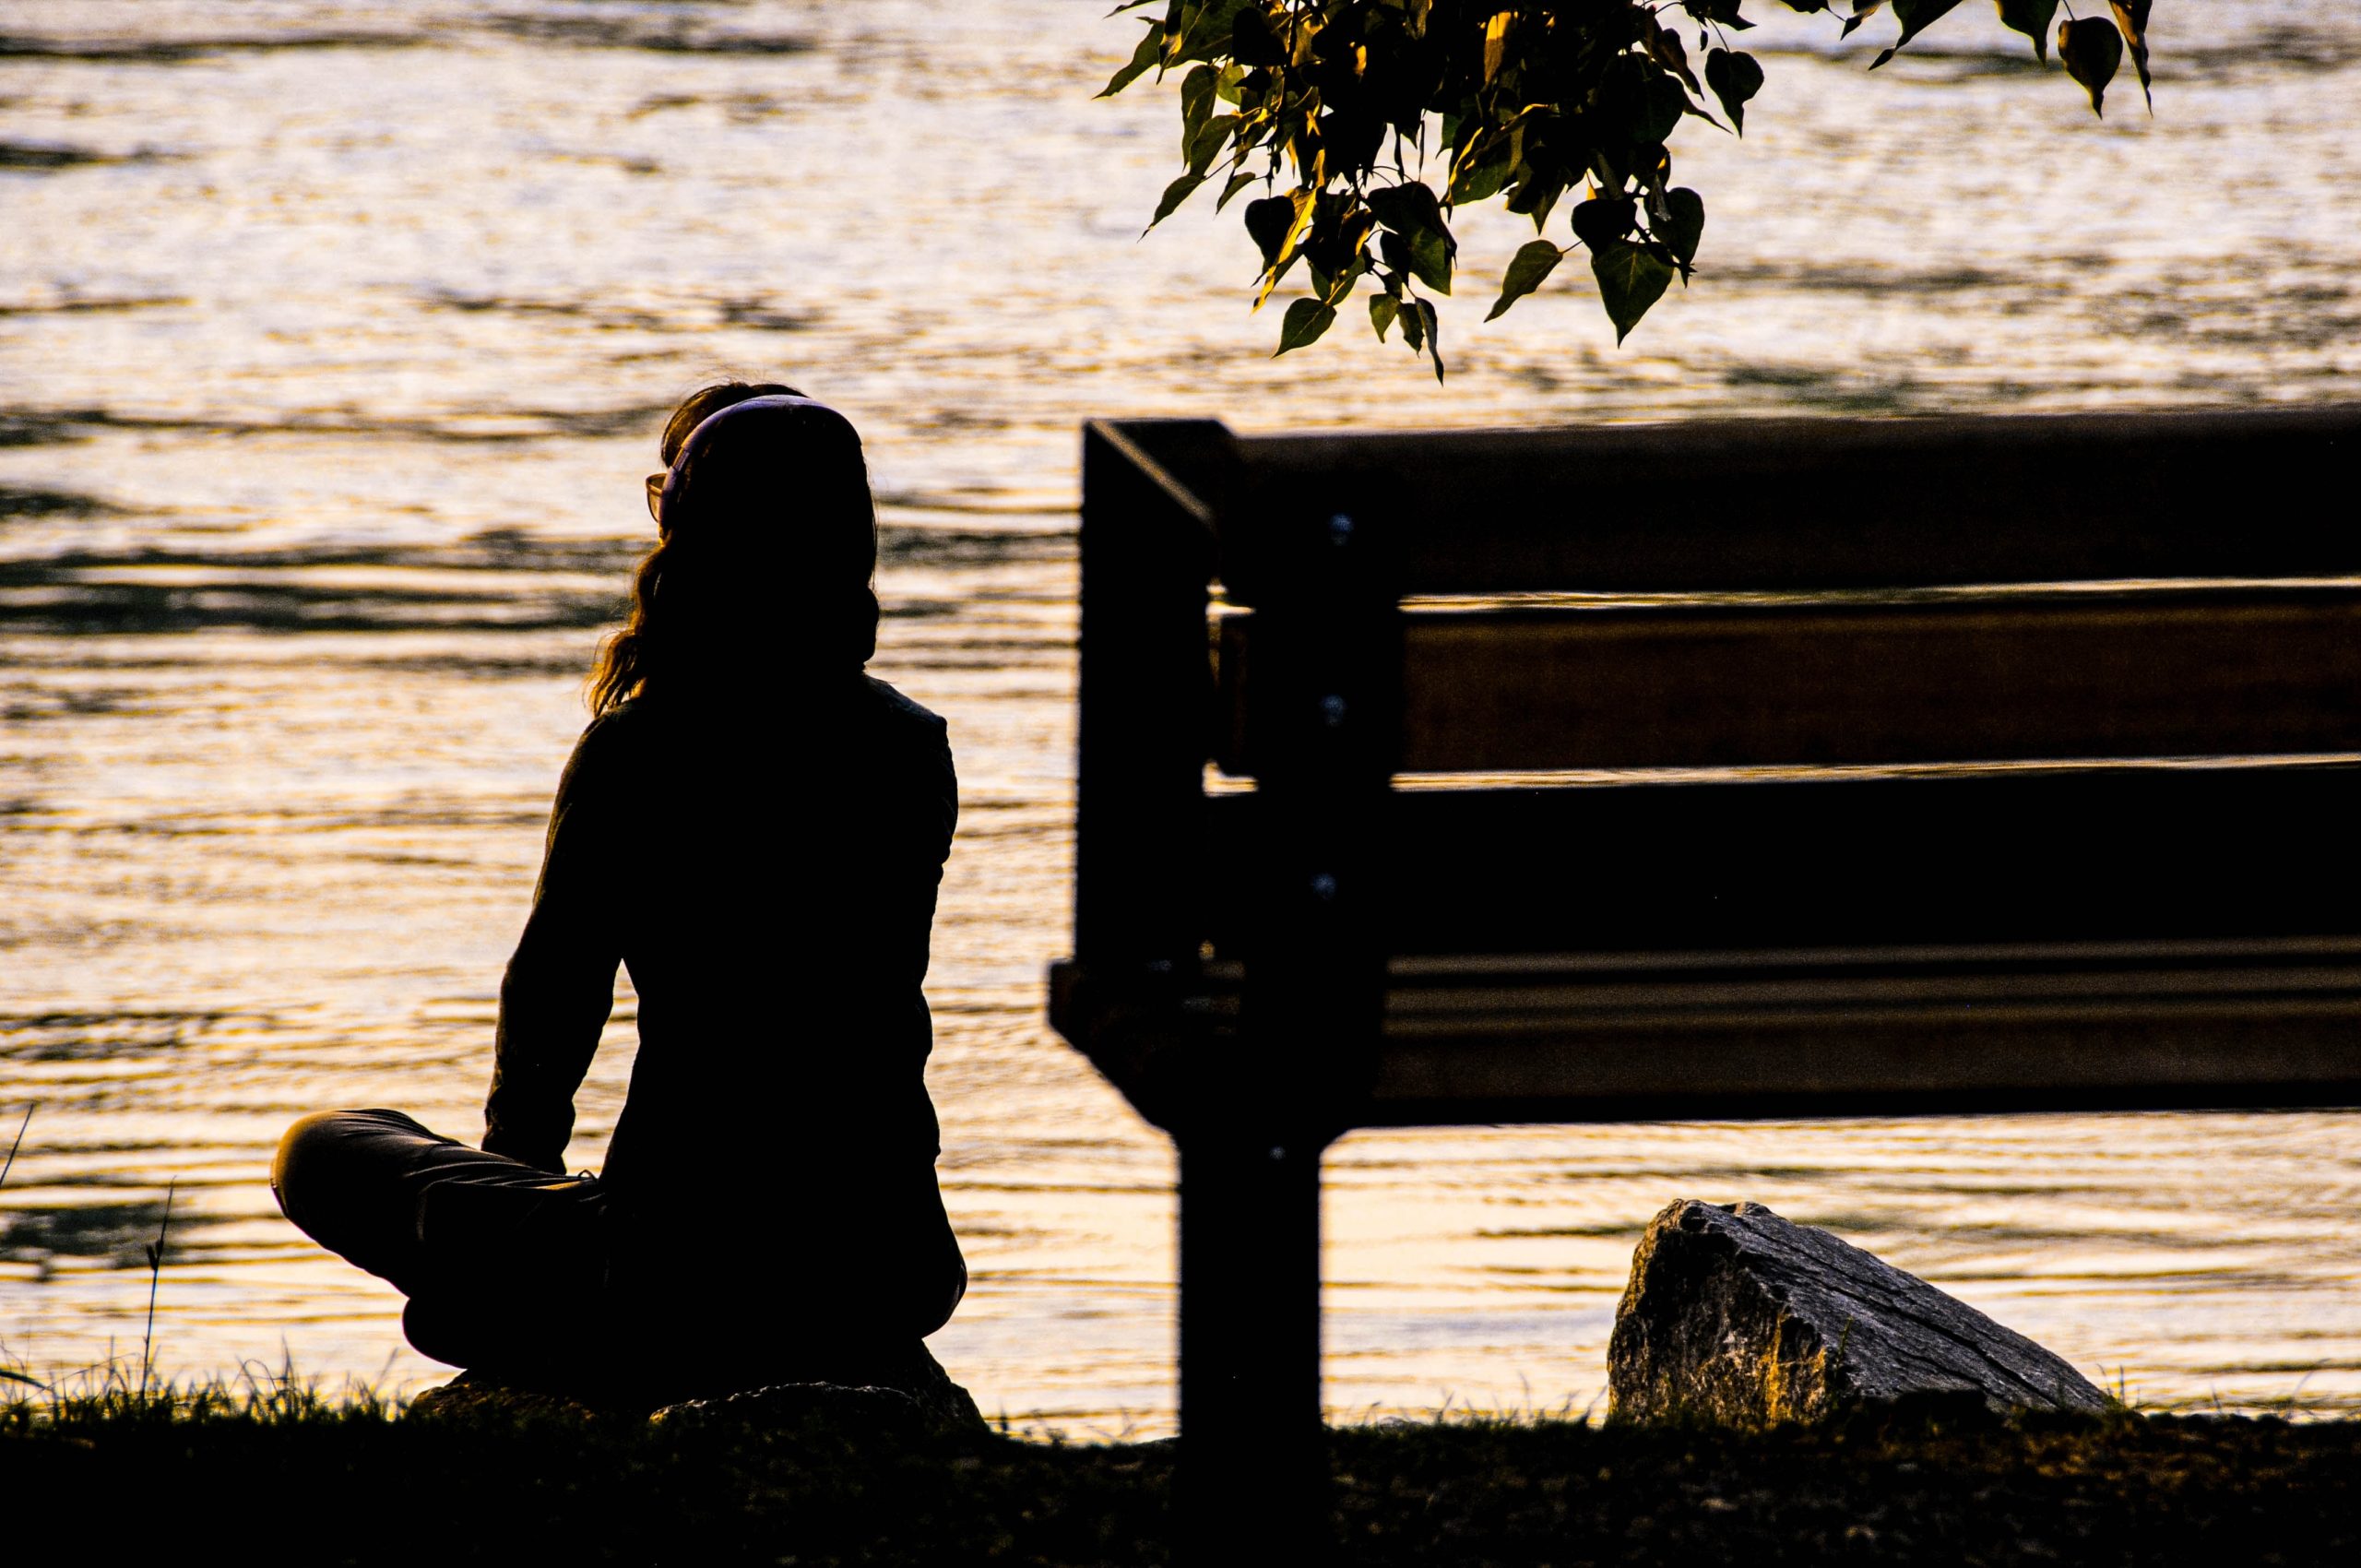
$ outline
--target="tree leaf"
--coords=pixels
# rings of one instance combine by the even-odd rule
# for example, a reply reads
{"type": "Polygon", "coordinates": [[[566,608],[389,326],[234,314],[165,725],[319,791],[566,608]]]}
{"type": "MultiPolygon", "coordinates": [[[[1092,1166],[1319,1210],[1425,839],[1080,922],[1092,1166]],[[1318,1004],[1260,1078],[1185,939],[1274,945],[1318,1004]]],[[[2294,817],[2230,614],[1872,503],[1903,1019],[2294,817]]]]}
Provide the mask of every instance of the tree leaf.
{"type": "Polygon", "coordinates": [[[1619,348],[1631,331],[1666,291],[1675,275],[1675,267],[1642,246],[1627,241],[1616,241],[1606,248],[1593,251],[1592,267],[1607,313],[1617,329],[1619,348]]]}
{"type": "Polygon", "coordinates": [[[2060,25],[2057,38],[2060,57],[2070,77],[2086,88],[2094,113],[2103,117],[2103,92],[2119,66],[2122,51],[2122,38],[2113,22],[2102,17],[2070,20],[2060,25]]]}
{"type": "Polygon", "coordinates": [[[1853,0],[1853,12],[1845,22],[1840,31],[1840,38],[1847,37],[1871,17],[1883,4],[1885,0],[1853,0]]]}
{"type": "Polygon", "coordinates": [[[1898,51],[1959,4],[1961,0],[1891,0],[1901,31],[1893,49],[1898,51]]]}
{"type": "Polygon", "coordinates": [[[1443,220],[1436,194],[1422,182],[1406,182],[1397,185],[1369,191],[1364,198],[1369,209],[1388,232],[1381,237],[1380,248],[1389,266],[1410,272],[1440,292],[1448,294],[1456,244],[1443,220]]]}
{"type": "Polygon", "coordinates": [[[1641,116],[1631,131],[1631,140],[1641,145],[1662,142],[1673,133],[1689,106],[1689,99],[1679,80],[1660,69],[1653,72],[1643,92],[1641,116]]]}
{"type": "Polygon", "coordinates": [[[1753,25],[1739,15],[1740,0],[1681,0],[1682,7],[1700,21],[1709,21],[1733,30],[1750,30],[1753,25]]]}
{"type": "MultiPolygon", "coordinates": [[[[1891,0],[1901,30],[1895,43],[1880,53],[1869,68],[1873,70],[1887,63],[1929,26],[1958,5],[1961,0],[1891,0]]],[[[1865,18],[1870,8],[1857,4],[1857,20],[1865,18]]],[[[1852,30],[1849,23],[1845,31],[1852,30]]]]}
{"type": "Polygon", "coordinates": [[[1443,295],[1450,294],[1454,246],[1446,234],[1436,231],[1422,231],[1408,236],[1409,268],[1418,279],[1443,295]]]}
{"type": "Polygon", "coordinates": [[[1258,6],[1248,6],[1238,12],[1231,22],[1230,53],[1239,65],[1252,68],[1286,65],[1287,55],[1284,44],[1271,30],[1267,18],[1258,6]]]}
{"type": "Polygon", "coordinates": [[[2128,43],[2147,107],[2153,115],[2153,96],[2148,47],[2145,36],[2145,27],[2151,8],[2151,0],[2110,0],[2111,9],[2128,43]]]}
{"type": "Polygon", "coordinates": [[[1172,181],[1165,190],[1148,227],[1150,231],[1168,217],[1205,182],[1207,176],[1193,172],[1188,172],[1172,181]]]}
{"type": "Polygon", "coordinates": [[[1482,156],[1471,158],[1464,156],[1453,160],[1449,185],[1450,198],[1455,205],[1480,202],[1498,193],[1514,172],[1517,161],[1510,137],[1494,137],[1486,145],[1482,156]]]}
{"type": "Polygon", "coordinates": [[[1667,193],[1664,211],[1653,214],[1653,233],[1671,250],[1685,272],[1696,256],[1704,223],[1704,206],[1701,195],[1692,189],[1679,186],[1667,193]]]}
{"type": "Polygon", "coordinates": [[[1623,197],[1595,197],[1578,204],[1572,210],[1572,226],[1576,237],[1595,253],[1602,251],[1631,232],[1636,220],[1636,205],[1631,199],[1623,197]]]}
{"type": "Polygon", "coordinates": [[[1507,210],[1533,218],[1537,234],[1545,230],[1548,218],[1565,192],[1567,182],[1563,172],[1554,172],[1548,175],[1529,172],[1525,183],[1511,194],[1505,204],[1507,210]]]}
{"type": "Polygon", "coordinates": [[[1514,18],[1514,13],[1505,9],[1494,11],[1487,22],[1484,30],[1482,80],[1489,87],[1498,72],[1504,57],[1507,32],[1514,18]]]}
{"type": "Polygon", "coordinates": [[[1182,79],[1180,92],[1182,113],[1182,144],[1185,154],[1209,114],[1216,99],[1217,73],[1211,65],[1200,65],[1191,67],[1182,79]]]}
{"type": "Polygon", "coordinates": [[[1287,196],[1275,196],[1250,202],[1243,210],[1246,229],[1257,244],[1266,267],[1275,264],[1293,229],[1298,209],[1296,202],[1287,196]]]}
{"type": "Polygon", "coordinates": [[[1996,0],[1996,6],[2002,25],[2031,38],[2039,61],[2047,64],[2049,29],[2058,6],[2058,0],[1996,0]]]}
{"type": "Polygon", "coordinates": [[[1276,357],[1317,340],[1337,318],[1335,309],[1315,299],[1304,298],[1290,303],[1283,319],[1280,343],[1273,357],[1276,357]]]}
{"type": "Polygon", "coordinates": [[[1422,325],[1425,345],[1439,384],[1444,380],[1445,367],[1440,354],[1440,326],[1436,309],[1430,302],[1417,300],[1410,302],[1410,312],[1417,316],[1422,325]]]}
{"type": "Polygon", "coordinates": [[[1240,123],[1240,116],[1224,114],[1212,117],[1200,126],[1185,150],[1185,159],[1191,172],[1204,175],[1226,148],[1240,123]]]}
{"type": "Polygon", "coordinates": [[[1406,299],[1400,307],[1399,318],[1406,340],[1414,352],[1423,350],[1426,340],[1426,325],[1428,313],[1419,308],[1424,302],[1406,299]]]}
{"type": "Polygon", "coordinates": [[[1170,0],[1164,25],[1166,37],[1159,63],[1168,67],[1180,63],[1184,54],[1191,33],[1202,20],[1204,7],[1202,0],[1170,0]]]}
{"type": "Polygon", "coordinates": [[[1381,224],[1391,231],[1407,236],[1425,230],[1447,234],[1437,196],[1432,189],[1421,182],[1413,181],[1367,192],[1366,204],[1381,224]]]}
{"type": "Polygon", "coordinates": [[[1536,291],[1556,267],[1564,254],[1557,245],[1545,240],[1536,240],[1524,245],[1516,252],[1505,272],[1502,288],[1498,300],[1485,319],[1489,321],[1501,316],[1519,299],[1536,291]]]}
{"type": "Polygon", "coordinates": [[[1400,311],[1400,303],[1389,294],[1379,292],[1370,297],[1369,308],[1372,327],[1380,341],[1384,341],[1400,311]]]}
{"type": "Polygon", "coordinates": [[[1162,23],[1150,23],[1147,30],[1126,65],[1117,71],[1097,97],[1104,98],[1115,95],[1157,64],[1161,54],[1164,32],[1162,23]]]}
{"type": "Polygon", "coordinates": [[[1679,78],[1691,93],[1703,91],[1688,64],[1685,49],[1678,35],[1668,28],[1657,26],[1651,34],[1643,27],[1642,42],[1648,54],[1666,69],[1679,78]]]}
{"type": "Polygon", "coordinates": [[[1760,64],[1749,53],[1716,48],[1708,54],[1705,69],[1705,80],[1721,102],[1739,134],[1743,134],[1744,105],[1759,93],[1765,78],[1760,64]]]}
{"type": "Polygon", "coordinates": [[[1216,203],[1216,212],[1222,210],[1234,196],[1262,177],[1252,171],[1242,171],[1232,175],[1227,183],[1216,203]]]}
{"type": "MultiPolygon", "coordinates": [[[[1298,245],[1314,217],[1321,196],[1316,187],[1300,186],[1288,196],[1270,198],[1286,204],[1287,210],[1286,224],[1275,231],[1275,251],[1267,251],[1264,277],[1254,308],[1259,310],[1302,254],[1298,245]]],[[[1246,210],[1251,221],[1259,208],[1268,212],[1264,202],[1251,203],[1246,210]]]]}

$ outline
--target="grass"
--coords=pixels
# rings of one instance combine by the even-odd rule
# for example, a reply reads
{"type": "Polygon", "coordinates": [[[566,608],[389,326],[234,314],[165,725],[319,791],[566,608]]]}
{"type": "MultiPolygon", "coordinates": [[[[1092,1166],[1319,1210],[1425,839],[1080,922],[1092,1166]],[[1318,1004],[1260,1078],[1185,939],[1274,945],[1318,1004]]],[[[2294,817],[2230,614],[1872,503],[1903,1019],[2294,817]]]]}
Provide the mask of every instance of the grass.
{"type": "MultiPolygon", "coordinates": [[[[821,1412],[756,1424],[720,1410],[650,1421],[545,1401],[416,1414],[362,1386],[329,1397],[285,1366],[187,1386],[152,1380],[153,1288],[165,1237],[149,1249],[151,1314],[136,1373],[120,1360],[48,1382],[0,1362],[0,1495],[12,1503],[12,1547],[50,1521],[74,1528],[77,1562],[150,1562],[166,1530],[224,1529],[243,1563],[568,1561],[588,1563],[980,1563],[1147,1566],[1169,1561],[1175,1447],[1168,1443],[1073,1445],[984,1432],[848,1431],[821,1412]]],[[[1674,1426],[1618,1427],[1527,1411],[1345,1427],[1331,1432],[1330,1526],[1337,1562],[1357,1564],[1969,1564],[2349,1563],[2361,1561],[2361,1423],[2144,1414],[2122,1403],[2102,1418],[1998,1418],[1955,1399],[1865,1413],[1842,1423],[1749,1431],[1674,1426]]],[[[1233,1511],[1239,1568],[1268,1561],[1251,1516],[1233,1511]]]]}
{"type": "MultiPolygon", "coordinates": [[[[265,1520],[267,1529],[240,1531],[244,1562],[372,1562],[410,1559],[424,1546],[442,1559],[670,1562],[1157,1564],[1168,1560],[1173,1452],[1171,1443],[1076,1446],[983,1433],[930,1436],[851,1433],[822,1422],[758,1427],[718,1416],[658,1423],[549,1409],[414,1417],[379,1399],[324,1397],[283,1371],[227,1384],[142,1390],[131,1380],[0,1404],[0,1488],[57,1518],[109,1519],[132,1497],[148,1518],[265,1520]]],[[[2094,1420],[1989,1418],[1953,1406],[1753,1432],[1501,1418],[1341,1428],[1332,1434],[1333,1526],[1341,1561],[1359,1564],[2025,1563],[2347,1563],[2361,1558],[2361,1423],[2117,1414],[2094,1420]]],[[[1255,1561],[1253,1521],[1240,1517],[1238,1558],[1255,1561]]]]}

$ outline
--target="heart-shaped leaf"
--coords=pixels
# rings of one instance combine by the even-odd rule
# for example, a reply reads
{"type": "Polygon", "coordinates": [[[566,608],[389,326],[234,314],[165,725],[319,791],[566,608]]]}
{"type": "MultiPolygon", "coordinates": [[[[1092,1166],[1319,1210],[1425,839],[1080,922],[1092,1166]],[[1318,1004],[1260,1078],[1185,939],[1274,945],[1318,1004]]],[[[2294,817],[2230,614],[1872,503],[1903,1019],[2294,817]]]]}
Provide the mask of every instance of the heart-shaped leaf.
{"type": "Polygon", "coordinates": [[[1679,186],[1667,193],[1662,212],[1652,212],[1652,232],[1670,249],[1685,271],[1695,259],[1704,223],[1704,207],[1702,196],[1692,189],[1679,186]]]}
{"type": "Polygon", "coordinates": [[[1290,303],[1283,319],[1280,342],[1274,358],[1315,341],[1333,325],[1336,317],[1335,309],[1315,299],[1304,298],[1290,303]]]}
{"type": "Polygon", "coordinates": [[[1243,210],[1246,228],[1259,248],[1266,267],[1275,263],[1293,230],[1298,206],[1289,196],[1274,196],[1250,202],[1243,210]]]}
{"type": "Polygon", "coordinates": [[[1287,62],[1287,51],[1283,42],[1271,30],[1267,18],[1258,6],[1248,6],[1239,9],[1230,25],[1229,53],[1239,65],[1250,67],[1281,65],[1287,62]]]}
{"type": "Polygon", "coordinates": [[[1631,199],[1619,197],[1596,197],[1578,204],[1572,210],[1571,223],[1576,237],[1596,254],[1631,233],[1636,221],[1636,205],[1631,199]]]}
{"type": "Polygon", "coordinates": [[[2058,6],[2058,0],[1995,0],[1999,18],[2003,25],[2031,38],[2038,60],[2047,64],[2049,29],[2058,6]]]}
{"type": "Polygon", "coordinates": [[[1675,267],[1641,245],[1626,241],[1618,241],[1593,253],[1592,266],[1607,313],[1617,330],[1619,346],[1666,291],[1675,275],[1675,267]]]}
{"type": "Polygon", "coordinates": [[[2122,40],[2114,22],[2102,17],[2069,20],[2058,27],[2058,42],[2060,57],[2071,78],[2086,88],[2094,113],[2103,116],[2103,93],[2118,67],[2122,53],[2122,40]]]}
{"type": "Polygon", "coordinates": [[[1893,58],[1893,53],[1943,18],[1943,13],[1960,5],[1960,0],[1893,0],[1893,17],[1903,27],[1903,34],[1893,42],[1893,49],[1877,56],[1877,67],[1893,58]]]}
{"type": "Polygon", "coordinates": [[[1501,291],[1498,300],[1486,317],[1488,321],[1501,315],[1519,299],[1537,289],[1555,268],[1564,254],[1557,245],[1545,240],[1537,240],[1522,246],[1513,258],[1505,273],[1501,291]]]}
{"type": "Polygon", "coordinates": [[[1406,236],[1425,231],[1447,233],[1435,191],[1421,182],[1411,181],[1393,186],[1370,190],[1365,198],[1370,209],[1385,228],[1406,236]]]}
{"type": "Polygon", "coordinates": [[[1752,55],[1742,52],[1715,49],[1709,53],[1705,68],[1705,81],[1716,95],[1738,133],[1743,136],[1744,105],[1758,94],[1764,81],[1763,70],[1752,55]]]}
{"type": "Polygon", "coordinates": [[[1422,231],[1408,237],[1409,268],[1418,279],[1443,295],[1450,294],[1454,247],[1447,235],[1434,231],[1422,231]]]}
{"type": "Polygon", "coordinates": [[[1644,86],[1641,99],[1639,115],[1630,128],[1630,139],[1638,145],[1662,142],[1672,134],[1690,107],[1687,94],[1679,79],[1657,69],[1644,86]]]}

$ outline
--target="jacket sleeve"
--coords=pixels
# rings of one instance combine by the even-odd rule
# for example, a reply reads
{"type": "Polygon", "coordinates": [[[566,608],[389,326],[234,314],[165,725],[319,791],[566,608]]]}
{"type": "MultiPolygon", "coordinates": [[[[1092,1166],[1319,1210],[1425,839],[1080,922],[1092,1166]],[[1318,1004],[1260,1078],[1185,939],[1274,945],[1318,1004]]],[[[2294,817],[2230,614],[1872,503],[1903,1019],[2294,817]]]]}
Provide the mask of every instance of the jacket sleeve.
{"type": "Polygon", "coordinates": [[[620,819],[624,801],[609,719],[596,721],[578,742],[558,787],[533,906],[502,982],[492,1081],[486,1105],[484,1149],[561,1174],[574,1123],[574,1099],[611,1011],[627,895],[621,885],[620,819]]]}

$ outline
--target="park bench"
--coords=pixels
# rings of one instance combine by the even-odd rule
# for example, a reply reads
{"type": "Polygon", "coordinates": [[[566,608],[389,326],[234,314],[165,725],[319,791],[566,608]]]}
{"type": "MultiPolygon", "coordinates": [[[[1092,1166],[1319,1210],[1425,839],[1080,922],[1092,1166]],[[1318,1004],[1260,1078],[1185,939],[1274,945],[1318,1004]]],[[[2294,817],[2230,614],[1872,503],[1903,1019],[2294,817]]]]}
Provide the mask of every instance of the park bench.
{"type": "Polygon", "coordinates": [[[1318,1182],[1321,1149],[1347,1129],[1384,1125],[2361,1103],[2361,409],[1883,421],[1813,420],[1498,433],[1240,436],[1210,421],[1095,422],[1084,431],[1080,731],[1074,956],[1051,970],[1051,1021],[1180,1150],[1181,1456],[1202,1508],[1301,1487],[1320,1453],[1318,1182]]]}

